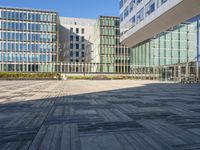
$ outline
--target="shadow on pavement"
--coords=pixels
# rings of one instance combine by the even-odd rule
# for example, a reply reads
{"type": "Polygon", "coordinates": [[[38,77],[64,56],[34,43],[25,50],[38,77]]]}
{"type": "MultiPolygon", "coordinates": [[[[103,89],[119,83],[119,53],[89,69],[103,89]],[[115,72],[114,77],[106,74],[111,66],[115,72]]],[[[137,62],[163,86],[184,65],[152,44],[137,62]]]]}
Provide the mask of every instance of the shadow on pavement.
{"type": "Polygon", "coordinates": [[[0,149],[23,150],[34,150],[38,149],[45,150],[122,150],[163,150],[178,149],[182,150],[189,149],[200,149],[200,85],[176,84],[162,84],[156,83],[154,84],[148,84],[142,87],[129,88],[83,94],[48,98],[4,104],[0,104],[0,149]]]}

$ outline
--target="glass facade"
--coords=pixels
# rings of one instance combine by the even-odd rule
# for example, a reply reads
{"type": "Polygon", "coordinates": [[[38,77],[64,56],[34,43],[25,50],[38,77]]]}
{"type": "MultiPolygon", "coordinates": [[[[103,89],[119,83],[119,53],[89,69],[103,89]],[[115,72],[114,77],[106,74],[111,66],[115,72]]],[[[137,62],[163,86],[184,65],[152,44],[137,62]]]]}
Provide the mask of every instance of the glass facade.
{"type": "Polygon", "coordinates": [[[118,17],[100,16],[100,17],[97,23],[96,28],[95,34],[98,34],[96,39],[95,44],[96,57],[98,57],[98,62],[101,64],[97,70],[97,72],[102,72],[121,73],[128,73],[130,69],[130,65],[129,67],[130,61],[129,57],[130,55],[130,50],[125,46],[120,44],[120,40],[119,23],[120,21],[118,17]]]}
{"type": "Polygon", "coordinates": [[[0,71],[11,72],[11,71],[32,72],[50,72],[55,71],[55,64],[57,60],[56,58],[57,50],[57,12],[35,10],[12,8],[6,8],[0,7],[0,71]]]}
{"type": "Polygon", "coordinates": [[[178,81],[184,78],[189,77],[196,77],[196,71],[197,48],[197,21],[193,21],[193,22],[181,24],[176,26],[165,32],[158,35],[153,39],[144,42],[136,46],[131,49],[131,72],[137,77],[150,79],[169,80],[176,80],[178,81]]]}

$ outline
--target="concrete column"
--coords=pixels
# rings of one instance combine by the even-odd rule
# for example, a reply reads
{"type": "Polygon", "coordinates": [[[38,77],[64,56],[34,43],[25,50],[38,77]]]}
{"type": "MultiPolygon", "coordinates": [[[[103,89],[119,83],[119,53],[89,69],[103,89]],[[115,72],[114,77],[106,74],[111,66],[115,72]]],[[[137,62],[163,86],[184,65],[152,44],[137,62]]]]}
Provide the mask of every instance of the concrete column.
{"type": "Polygon", "coordinates": [[[198,19],[197,24],[197,57],[196,62],[197,60],[196,65],[196,78],[200,79],[199,78],[199,66],[200,52],[200,19],[198,19]]]}
{"type": "Polygon", "coordinates": [[[186,63],[186,77],[188,77],[188,63],[186,63]]]}
{"type": "Polygon", "coordinates": [[[181,81],[181,66],[179,64],[178,69],[178,73],[179,81],[181,81]]]}
{"type": "Polygon", "coordinates": [[[167,74],[168,76],[168,69],[166,65],[164,69],[165,73],[165,81],[169,80],[168,79],[167,74]]]}
{"type": "Polygon", "coordinates": [[[176,66],[174,66],[174,81],[176,81],[176,66]]]}
{"type": "MultiPolygon", "coordinates": [[[[197,59],[196,66],[196,79],[199,79],[199,63],[197,59]]],[[[198,56],[197,55],[197,57],[198,57],[198,56]]]]}

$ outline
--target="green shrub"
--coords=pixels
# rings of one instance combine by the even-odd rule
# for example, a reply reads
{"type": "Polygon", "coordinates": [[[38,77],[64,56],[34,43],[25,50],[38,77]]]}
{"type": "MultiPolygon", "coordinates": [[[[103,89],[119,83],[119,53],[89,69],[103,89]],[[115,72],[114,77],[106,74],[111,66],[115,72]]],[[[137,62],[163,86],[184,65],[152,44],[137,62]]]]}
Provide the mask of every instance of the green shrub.
{"type": "Polygon", "coordinates": [[[67,76],[67,79],[71,79],[76,80],[76,79],[79,80],[90,80],[88,79],[97,80],[125,80],[129,79],[131,80],[136,79],[131,76],[127,76],[113,75],[93,75],[87,76],[89,75],[85,76],[81,76],[81,75],[79,76],[67,76]]]}
{"type": "Polygon", "coordinates": [[[60,78],[60,74],[56,73],[24,73],[8,72],[0,72],[0,79],[55,79],[54,77],[58,78],[59,80],[60,78]]]}
{"type": "Polygon", "coordinates": [[[67,79],[74,79],[75,81],[75,79],[79,80],[83,80],[92,79],[93,76],[67,76],[67,79]]]}
{"type": "MultiPolygon", "coordinates": [[[[26,73],[10,72],[0,72],[0,79],[59,79],[59,81],[61,77],[60,73],[26,73]]],[[[96,80],[100,79],[105,80],[124,80],[128,79],[130,80],[134,80],[137,79],[131,76],[127,76],[113,75],[90,75],[80,76],[82,75],[76,76],[69,76],[71,75],[67,76],[67,79],[80,80],[96,80]]]]}

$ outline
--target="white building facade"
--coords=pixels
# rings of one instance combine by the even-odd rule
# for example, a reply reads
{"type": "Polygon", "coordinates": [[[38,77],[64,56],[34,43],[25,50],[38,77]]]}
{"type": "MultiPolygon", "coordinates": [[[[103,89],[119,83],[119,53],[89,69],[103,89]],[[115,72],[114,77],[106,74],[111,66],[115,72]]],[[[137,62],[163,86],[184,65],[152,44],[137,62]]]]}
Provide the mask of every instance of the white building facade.
{"type": "Polygon", "coordinates": [[[199,65],[199,35],[200,27],[199,23],[200,5],[200,0],[120,0],[120,41],[124,44],[131,48],[131,72],[137,77],[141,77],[149,79],[168,80],[180,81],[185,80],[194,80],[199,81],[199,76],[200,72],[199,65]]]}
{"type": "Polygon", "coordinates": [[[120,18],[121,26],[120,24],[121,34],[121,42],[126,45],[130,47],[132,47],[140,43],[157,35],[158,33],[163,32],[178,24],[179,24],[199,14],[200,12],[200,1],[198,0],[121,0],[120,3],[120,18]]]}

